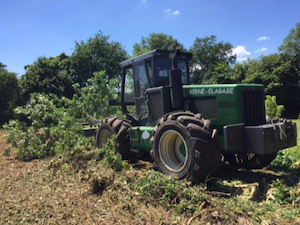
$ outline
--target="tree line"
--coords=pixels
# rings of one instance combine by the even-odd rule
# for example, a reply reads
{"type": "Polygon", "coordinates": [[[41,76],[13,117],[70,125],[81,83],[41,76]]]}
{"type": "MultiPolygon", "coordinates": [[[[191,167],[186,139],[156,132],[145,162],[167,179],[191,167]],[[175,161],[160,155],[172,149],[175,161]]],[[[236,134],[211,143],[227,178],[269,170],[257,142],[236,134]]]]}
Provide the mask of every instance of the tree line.
{"type": "MultiPolygon", "coordinates": [[[[237,83],[263,83],[266,89],[266,94],[276,96],[277,102],[285,107],[284,116],[289,117],[298,117],[300,105],[300,23],[297,23],[290,31],[285,38],[277,53],[262,56],[258,59],[249,59],[241,63],[237,63],[236,56],[232,52],[233,47],[231,43],[217,40],[217,36],[206,36],[202,38],[196,37],[192,46],[188,48],[171,36],[161,33],[153,33],[146,37],[142,37],[140,42],[134,44],[132,57],[128,54],[120,42],[110,40],[110,36],[104,35],[102,31],[85,41],[75,42],[74,52],[70,56],[63,53],[55,57],[38,57],[33,64],[25,66],[25,74],[18,79],[15,73],[7,71],[6,65],[0,62],[0,125],[12,117],[14,108],[18,105],[25,105],[28,101],[31,94],[36,93],[54,94],[59,97],[72,98],[74,94],[81,95],[77,92],[91,83],[87,81],[92,78],[95,72],[106,71],[102,81],[104,85],[111,79],[120,77],[121,70],[119,63],[124,60],[141,54],[154,49],[176,50],[177,49],[191,52],[193,56],[190,66],[193,84],[214,84],[237,83]]],[[[115,82],[117,89],[120,82],[115,82]]]]}

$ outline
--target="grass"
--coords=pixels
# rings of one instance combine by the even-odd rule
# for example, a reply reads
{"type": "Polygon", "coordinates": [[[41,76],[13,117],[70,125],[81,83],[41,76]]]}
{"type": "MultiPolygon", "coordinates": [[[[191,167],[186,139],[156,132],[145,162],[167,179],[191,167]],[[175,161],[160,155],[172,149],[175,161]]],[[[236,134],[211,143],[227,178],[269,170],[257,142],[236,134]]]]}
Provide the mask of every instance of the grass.
{"type": "Polygon", "coordinates": [[[292,148],[286,149],[282,151],[279,152],[277,158],[273,161],[272,165],[276,167],[295,168],[296,168],[300,167],[300,119],[292,121],[295,122],[297,125],[297,131],[298,135],[297,140],[298,145],[292,148]]]}
{"type": "MultiPolygon", "coordinates": [[[[128,165],[106,148],[92,152],[83,152],[70,162],[56,157],[51,159],[38,160],[34,166],[14,160],[11,156],[7,157],[1,154],[1,161],[5,162],[2,173],[0,173],[0,224],[146,224],[269,224],[300,224],[300,165],[299,146],[285,150],[276,160],[287,161],[279,165],[273,164],[266,169],[250,171],[242,170],[236,170],[224,164],[217,177],[206,185],[193,185],[187,181],[178,181],[153,170],[152,165],[146,161],[128,165]],[[14,171],[8,173],[3,171],[14,171]]],[[[300,120],[296,120],[298,130],[300,134],[300,120]]],[[[3,144],[3,148],[9,147],[3,144]]],[[[298,136],[298,145],[300,141],[298,136]]]]}

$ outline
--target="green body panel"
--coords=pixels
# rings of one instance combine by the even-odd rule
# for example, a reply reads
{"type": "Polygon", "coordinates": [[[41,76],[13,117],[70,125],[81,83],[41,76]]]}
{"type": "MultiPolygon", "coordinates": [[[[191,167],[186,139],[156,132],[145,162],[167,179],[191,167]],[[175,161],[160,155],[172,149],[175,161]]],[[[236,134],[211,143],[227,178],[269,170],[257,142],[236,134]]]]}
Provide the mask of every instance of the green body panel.
{"type": "MultiPolygon", "coordinates": [[[[258,84],[228,84],[224,85],[187,85],[183,86],[184,94],[184,98],[203,99],[210,99],[215,98],[216,102],[216,116],[211,117],[212,111],[203,110],[203,112],[198,112],[202,114],[203,118],[211,120],[213,126],[221,126],[240,123],[242,122],[242,113],[241,111],[242,107],[241,103],[242,89],[244,88],[263,89],[265,86],[258,84]]],[[[185,110],[189,110],[189,108],[185,107],[185,110]]]]}
{"type": "Polygon", "coordinates": [[[137,151],[150,152],[151,148],[152,150],[152,145],[150,141],[150,140],[153,135],[153,128],[155,127],[141,126],[136,126],[138,127],[133,127],[128,130],[129,135],[132,149],[137,151]]]}
{"type": "MultiPolygon", "coordinates": [[[[222,145],[224,141],[223,132],[223,127],[226,125],[238,124],[243,122],[242,113],[242,90],[246,88],[249,89],[264,89],[264,86],[260,84],[223,84],[219,85],[183,85],[184,99],[184,110],[193,112],[194,113],[200,113],[204,119],[210,119],[212,127],[218,130],[218,138],[222,145]],[[196,110],[190,107],[197,101],[205,102],[204,103],[201,110],[196,110]]],[[[132,149],[142,151],[148,152],[153,148],[150,140],[153,135],[153,129],[155,125],[154,120],[153,123],[149,123],[148,126],[141,126],[130,128],[129,133],[132,149]]],[[[164,94],[166,104],[165,108],[166,112],[172,111],[168,87],[165,87],[164,94]]]]}
{"type": "Polygon", "coordinates": [[[208,102],[203,105],[203,110],[199,111],[203,118],[211,120],[211,124],[213,128],[218,130],[218,138],[222,144],[224,140],[223,135],[223,127],[226,125],[238,124],[243,122],[242,113],[242,90],[246,88],[257,89],[264,89],[264,86],[261,84],[223,84],[219,85],[184,85],[183,87],[185,102],[184,106],[184,110],[189,110],[198,113],[192,110],[186,102],[189,98],[191,102],[192,101],[201,100],[199,101],[207,100],[208,102]]]}

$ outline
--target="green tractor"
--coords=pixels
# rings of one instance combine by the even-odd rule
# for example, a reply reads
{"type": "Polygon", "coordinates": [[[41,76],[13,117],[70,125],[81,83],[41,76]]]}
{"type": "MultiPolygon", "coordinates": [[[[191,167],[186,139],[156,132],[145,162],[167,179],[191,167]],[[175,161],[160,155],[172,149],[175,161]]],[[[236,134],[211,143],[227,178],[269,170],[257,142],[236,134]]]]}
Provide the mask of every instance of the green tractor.
{"type": "MultiPolygon", "coordinates": [[[[126,118],[118,117],[109,117],[96,124],[95,135],[96,145],[100,148],[106,144],[107,140],[112,134],[116,135],[116,150],[122,155],[123,159],[129,159],[137,155],[151,155],[157,169],[166,174],[180,179],[186,178],[195,182],[204,181],[218,172],[221,158],[227,161],[233,166],[238,168],[253,169],[262,168],[268,165],[276,156],[279,150],[297,145],[296,139],[297,135],[296,124],[288,120],[280,119],[276,121],[266,121],[264,101],[265,101],[264,86],[260,84],[235,84],[213,85],[190,85],[189,62],[192,57],[191,53],[176,51],[155,50],[119,63],[122,68],[121,101],[109,100],[109,105],[120,105],[126,118]]],[[[90,124],[95,124],[91,119],[90,124]]]]}

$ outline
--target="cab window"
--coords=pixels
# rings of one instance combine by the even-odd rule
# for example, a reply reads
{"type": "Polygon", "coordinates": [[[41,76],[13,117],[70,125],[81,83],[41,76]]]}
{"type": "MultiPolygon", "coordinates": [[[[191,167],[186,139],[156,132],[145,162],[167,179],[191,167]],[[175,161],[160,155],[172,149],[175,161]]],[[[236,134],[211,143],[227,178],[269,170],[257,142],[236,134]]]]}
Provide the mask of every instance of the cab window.
{"type": "MultiPolygon", "coordinates": [[[[165,86],[169,84],[169,81],[168,72],[172,67],[172,60],[169,58],[157,58],[156,60],[157,78],[157,85],[155,86],[165,86]]],[[[188,84],[188,78],[186,62],[183,60],[178,60],[178,68],[181,69],[182,79],[182,83],[184,84],[188,84]]]]}
{"type": "Polygon", "coordinates": [[[150,87],[147,76],[146,70],[143,62],[134,66],[135,77],[136,95],[136,114],[139,115],[147,111],[147,106],[145,100],[144,94],[146,90],[150,87]]]}

